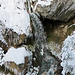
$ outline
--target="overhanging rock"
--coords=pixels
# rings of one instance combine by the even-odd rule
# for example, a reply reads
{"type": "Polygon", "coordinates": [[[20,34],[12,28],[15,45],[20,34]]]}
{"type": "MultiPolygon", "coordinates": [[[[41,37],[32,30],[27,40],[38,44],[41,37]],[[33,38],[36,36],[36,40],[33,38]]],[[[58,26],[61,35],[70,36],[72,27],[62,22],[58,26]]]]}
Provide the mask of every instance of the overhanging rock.
{"type": "Polygon", "coordinates": [[[63,21],[67,21],[72,18],[75,17],[75,0],[53,0],[50,5],[46,6],[48,5],[37,4],[36,9],[35,10],[42,16],[51,20],[56,20],[63,21]]]}

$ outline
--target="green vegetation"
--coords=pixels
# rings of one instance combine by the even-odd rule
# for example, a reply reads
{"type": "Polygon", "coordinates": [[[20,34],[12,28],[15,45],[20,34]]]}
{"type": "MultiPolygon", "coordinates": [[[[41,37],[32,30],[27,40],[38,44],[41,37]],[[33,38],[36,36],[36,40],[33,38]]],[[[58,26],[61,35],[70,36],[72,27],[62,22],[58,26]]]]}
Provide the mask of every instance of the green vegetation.
{"type": "Polygon", "coordinates": [[[71,35],[71,34],[75,29],[75,25],[71,26],[69,29],[68,27],[67,35],[71,35]]]}

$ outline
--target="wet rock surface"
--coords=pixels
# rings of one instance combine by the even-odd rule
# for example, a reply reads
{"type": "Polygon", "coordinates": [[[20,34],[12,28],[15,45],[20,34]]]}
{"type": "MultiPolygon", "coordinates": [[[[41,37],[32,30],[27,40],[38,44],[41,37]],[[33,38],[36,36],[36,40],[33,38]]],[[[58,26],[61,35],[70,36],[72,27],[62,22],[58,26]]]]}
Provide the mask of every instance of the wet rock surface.
{"type": "Polygon", "coordinates": [[[45,50],[47,51],[44,51],[43,60],[42,58],[42,63],[39,73],[39,75],[41,74],[44,75],[43,73],[47,72],[47,75],[55,75],[59,67],[61,67],[61,69],[60,73],[61,75],[62,67],[60,65],[60,60],[53,55],[51,54],[53,53],[49,52],[49,50],[45,50]]]}
{"type": "Polygon", "coordinates": [[[60,58],[58,58],[51,54],[53,53],[49,52],[51,51],[47,49],[44,49],[43,53],[45,54],[41,55],[39,50],[37,49],[35,50],[39,52],[33,54],[35,55],[32,57],[36,59],[33,61],[33,66],[34,66],[38,67],[39,65],[39,70],[38,75],[54,75],[58,74],[61,75],[62,67],[60,65],[61,60],[58,59],[60,58]],[[36,57],[36,55],[37,55],[37,56],[36,57]]]}

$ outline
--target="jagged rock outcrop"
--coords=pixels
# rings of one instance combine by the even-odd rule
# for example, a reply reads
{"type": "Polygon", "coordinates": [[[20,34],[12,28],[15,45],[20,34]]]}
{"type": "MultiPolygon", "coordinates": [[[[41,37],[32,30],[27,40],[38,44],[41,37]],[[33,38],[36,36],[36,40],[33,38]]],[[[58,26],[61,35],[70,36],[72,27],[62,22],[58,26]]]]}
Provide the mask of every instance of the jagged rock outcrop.
{"type": "Polygon", "coordinates": [[[5,52],[7,51],[9,47],[14,46],[12,47],[17,47],[23,43],[27,43],[25,42],[27,39],[26,34],[22,34],[20,35],[12,30],[13,29],[6,28],[4,24],[1,22],[0,23],[0,47],[4,48],[2,49],[6,51],[5,52]]]}
{"type": "Polygon", "coordinates": [[[44,17],[50,19],[50,20],[54,20],[67,21],[72,18],[75,17],[75,0],[53,0],[51,4],[47,6],[43,5],[42,7],[42,4],[37,4],[36,9],[36,11],[44,17]]]}

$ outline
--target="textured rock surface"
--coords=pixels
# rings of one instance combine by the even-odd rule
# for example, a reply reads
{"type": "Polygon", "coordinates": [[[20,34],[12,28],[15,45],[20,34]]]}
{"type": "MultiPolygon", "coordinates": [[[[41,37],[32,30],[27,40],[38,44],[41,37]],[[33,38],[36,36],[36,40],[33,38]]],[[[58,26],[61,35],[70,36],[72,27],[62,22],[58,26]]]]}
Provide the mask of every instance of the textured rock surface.
{"type": "Polygon", "coordinates": [[[59,58],[55,58],[47,49],[44,53],[44,56],[41,63],[42,63],[41,66],[39,73],[39,75],[41,74],[44,75],[47,71],[47,75],[52,75],[56,74],[56,70],[60,67],[59,63],[60,62],[56,60],[59,58]]]}
{"type": "Polygon", "coordinates": [[[29,69],[31,65],[30,57],[25,57],[25,63],[23,64],[17,65],[13,62],[5,62],[3,66],[0,66],[0,72],[3,72],[7,75],[23,75],[28,72],[29,69]],[[9,73],[11,74],[8,74],[9,73]]]}
{"type": "Polygon", "coordinates": [[[62,46],[63,41],[65,40],[67,36],[72,34],[75,29],[75,25],[73,25],[74,23],[74,19],[71,20],[67,22],[53,21],[48,20],[50,19],[45,19],[44,18],[43,23],[47,37],[47,44],[49,45],[47,45],[49,49],[50,49],[53,54],[54,55],[58,57],[60,56],[60,54],[62,46]]]}
{"type": "Polygon", "coordinates": [[[75,16],[75,0],[52,0],[54,1],[50,4],[52,5],[47,6],[43,6],[39,4],[37,5],[36,10],[37,12],[46,18],[53,20],[67,21],[75,16]]]}
{"type": "Polygon", "coordinates": [[[11,29],[6,28],[5,25],[0,22],[0,30],[1,28],[0,33],[1,31],[0,36],[0,47],[2,47],[5,51],[9,50],[7,49],[12,46],[17,47],[23,43],[25,43],[26,35],[24,34],[18,35],[20,34],[18,34],[11,29]]]}

